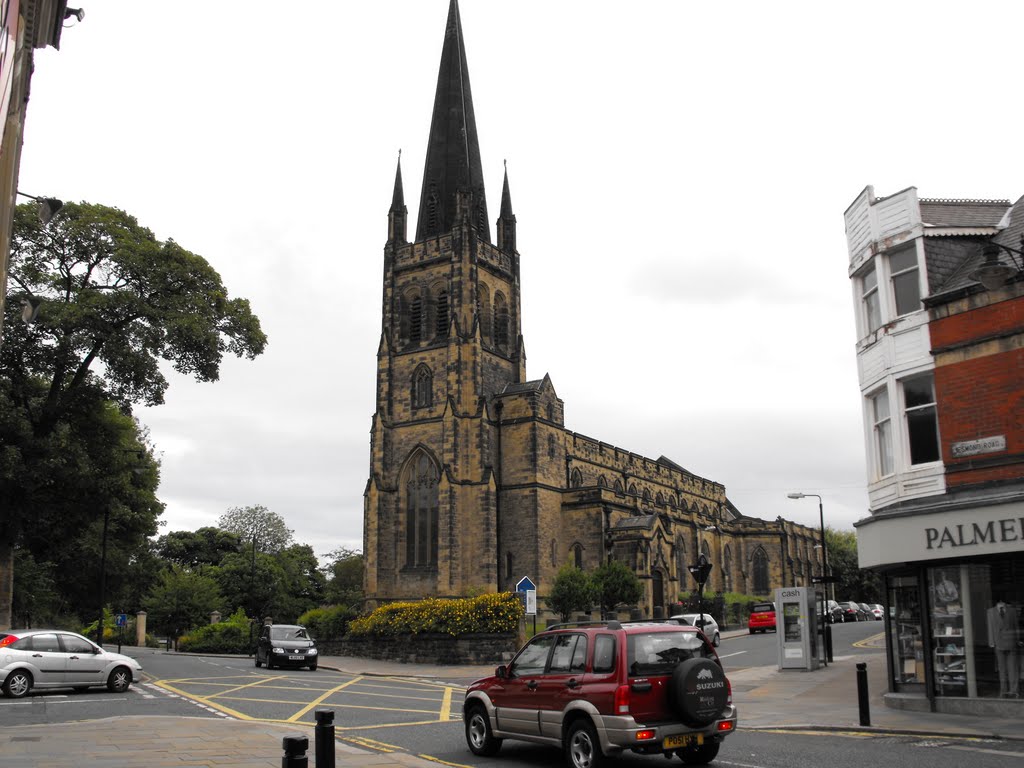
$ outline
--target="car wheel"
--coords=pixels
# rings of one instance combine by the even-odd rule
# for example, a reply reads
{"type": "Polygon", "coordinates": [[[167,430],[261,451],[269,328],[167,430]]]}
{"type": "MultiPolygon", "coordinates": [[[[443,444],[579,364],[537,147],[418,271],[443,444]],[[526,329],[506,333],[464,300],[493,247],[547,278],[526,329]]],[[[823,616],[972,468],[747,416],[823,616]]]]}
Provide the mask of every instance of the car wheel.
{"type": "Polygon", "coordinates": [[[725,673],[720,665],[706,658],[697,657],[686,660],[675,667],[672,674],[669,691],[669,700],[673,710],[683,722],[692,727],[702,727],[708,725],[718,719],[727,706],[729,693],[725,673]]]}
{"type": "Polygon", "coordinates": [[[33,682],[31,674],[24,670],[15,670],[5,680],[2,687],[3,693],[10,698],[20,698],[26,696],[31,689],[33,682]]]}
{"type": "Polygon", "coordinates": [[[698,746],[688,747],[675,752],[686,765],[705,765],[711,762],[717,756],[720,747],[720,743],[716,741],[707,741],[703,744],[698,746]]]}
{"type": "Polygon", "coordinates": [[[503,740],[494,738],[487,714],[483,706],[478,704],[471,707],[465,722],[465,733],[467,743],[472,753],[479,756],[490,756],[496,754],[501,746],[503,740]]]}
{"type": "Polygon", "coordinates": [[[571,768],[599,768],[604,763],[604,758],[596,732],[593,726],[588,720],[579,719],[570,726],[565,745],[566,755],[571,768]]]}
{"type": "Polygon", "coordinates": [[[713,647],[718,647],[720,644],[720,633],[716,632],[715,633],[712,642],[713,647]]]}
{"type": "Polygon", "coordinates": [[[755,630],[753,628],[749,628],[748,631],[751,635],[755,634],[755,630]]]}
{"type": "Polygon", "coordinates": [[[316,671],[318,666],[317,663],[314,663],[309,665],[310,672],[311,671],[316,671]]]}
{"type": "Polygon", "coordinates": [[[114,669],[108,677],[107,686],[110,691],[120,693],[127,691],[132,680],[132,676],[131,672],[127,667],[119,666],[114,669]]]}

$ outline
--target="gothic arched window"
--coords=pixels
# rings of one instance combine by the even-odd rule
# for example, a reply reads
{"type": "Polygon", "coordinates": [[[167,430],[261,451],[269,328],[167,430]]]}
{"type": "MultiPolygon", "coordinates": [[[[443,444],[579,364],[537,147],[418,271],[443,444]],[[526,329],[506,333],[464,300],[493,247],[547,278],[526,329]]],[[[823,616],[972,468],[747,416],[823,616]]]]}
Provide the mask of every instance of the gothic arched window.
{"type": "Polygon", "coordinates": [[[727,544],[724,548],[723,557],[723,566],[722,571],[724,591],[729,592],[733,591],[732,568],[732,553],[731,546],[727,544]]]}
{"type": "Polygon", "coordinates": [[[599,476],[597,482],[598,487],[603,488],[607,487],[607,480],[603,474],[599,476]]]}
{"type": "Polygon", "coordinates": [[[583,549],[582,545],[577,543],[573,545],[572,550],[573,558],[573,562],[576,568],[583,569],[583,549]]]}
{"type": "Polygon", "coordinates": [[[423,301],[421,296],[415,295],[409,302],[409,340],[412,342],[418,342],[422,340],[423,336],[423,301]]]}
{"type": "Polygon", "coordinates": [[[506,300],[502,293],[496,292],[494,298],[494,345],[503,349],[509,344],[509,312],[506,300]]]}
{"type": "Polygon", "coordinates": [[[622,481],[616,478],[614,485],[614,489],[616,493],[621,495],[624,491],[622,481]]]}
{"type": "Polygon", "coordinates": [[[432,373],[428,366],[421,364],[416,370],[413,376],[412,393],[412,402],[413,408],[417,408],[428,407],[432,405],[432,373]]]}
{"type": "Polygon", "coordinates": [[[447,338],[448,334],[449,318],[448,293],[442,289],[437,295],[436,304],[436,313],[435,334],[437,338],[447,338]]]}
{"type": "Polygon", "coordinates": [[[769,593],[769,577],[768,558],[763,548],[759,547],[753,554],[752,563],[753,591],[755,595],[764,595],[769,593]]]}
{"type": "Polygon", "coordinates": [[[685,547],[685,539],[681,536],[676,539],[675,548],[677,576],[681,585],[686,582],[683,581],[688,573],[687,565],[688,566],[685,547]]]}
{"type": "Polygon", "coordinates": [[[438,490],[439,474],[437,468],[431,459],[423,452],[419,452],[411,459],[406,472],[407,477],[405,485],[407,494],[406,565],[416,567],[437,566],[439,505],[439,494],[438,490]]]}
{"type": "Polygon", "coordinates": [[[492,343],[492,322],[490,296],[487,287],[481,284],[478,288],[477,295],[477,309],[480,326],[480,334],[483,341],[488,344],[492,343]]]}
{"type": "Polygon", "coordinates": [[[580,488],[583,482],[582,475],[579,469],[573,469],[570,478],[570,488],[580,488]]]}

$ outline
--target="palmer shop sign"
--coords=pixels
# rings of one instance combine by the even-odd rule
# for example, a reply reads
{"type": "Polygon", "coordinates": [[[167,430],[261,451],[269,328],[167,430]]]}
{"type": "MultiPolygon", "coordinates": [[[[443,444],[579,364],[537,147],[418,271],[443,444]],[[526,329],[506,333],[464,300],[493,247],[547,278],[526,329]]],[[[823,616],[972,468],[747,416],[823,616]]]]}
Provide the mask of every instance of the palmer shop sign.
{"type": "Polygon", "coordinates": [[[1018,503],[927,514],[873,518],[863,521],[857,528],[859,563],[862,568],[909,562],[1024,551],[1024,504],[1018,503]]]}

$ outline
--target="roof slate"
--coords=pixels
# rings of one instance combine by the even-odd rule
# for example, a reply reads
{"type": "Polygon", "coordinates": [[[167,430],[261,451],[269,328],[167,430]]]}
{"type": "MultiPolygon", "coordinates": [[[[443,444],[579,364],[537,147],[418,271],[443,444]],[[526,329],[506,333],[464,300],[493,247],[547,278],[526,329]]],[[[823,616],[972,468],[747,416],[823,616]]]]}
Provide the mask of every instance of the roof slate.
{"type": "Polygon", "coordinates": [[[1010,206],[1010,200],[957,200],[919,199],[922,222],[927,226],[966,227],[993,227],[997,225],[1010,206]]]}

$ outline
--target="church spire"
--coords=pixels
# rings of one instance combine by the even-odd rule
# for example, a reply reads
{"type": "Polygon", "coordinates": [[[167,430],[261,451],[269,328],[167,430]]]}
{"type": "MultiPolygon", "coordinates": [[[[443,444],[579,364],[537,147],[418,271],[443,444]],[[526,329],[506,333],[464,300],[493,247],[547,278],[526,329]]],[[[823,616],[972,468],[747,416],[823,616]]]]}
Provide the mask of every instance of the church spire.
{"type": "Polygon", "coordinates": [[[416,242],[448,232],[456,222],[456,200],[459,192],[471,195],[471,220],[481,238],[489,242],[490,238],[479,146],[464,44],[457,0],[451,0],[439,70],[425,164],[417,225],[416,242]]]}
{"type": "Polygon", "coordinates": [[[497,248],[506,253],[514,253],[516,249],[516,218],[512,210],[507,169],[507,163],[505,167],[499,218],[497,222],[497,248]]]}
{"type": "Polygon", "coordinates": [[[407,243],[407,219],[408,215],[407,208],[404,202],[404,192],[401,171],[401,149],[399,153],[392,203],[388,216],[388,243],[407,243]]]}

